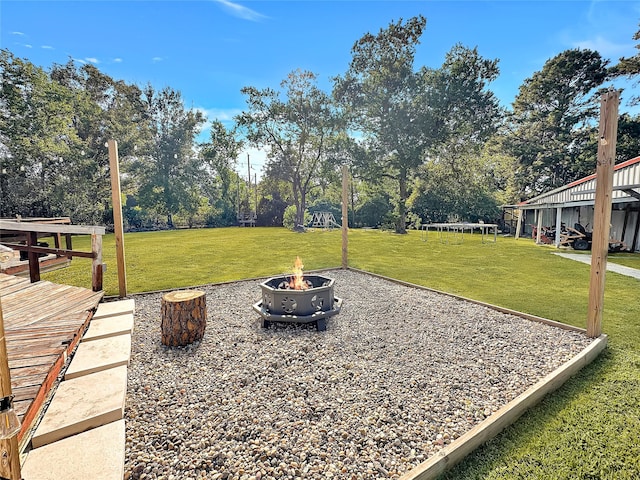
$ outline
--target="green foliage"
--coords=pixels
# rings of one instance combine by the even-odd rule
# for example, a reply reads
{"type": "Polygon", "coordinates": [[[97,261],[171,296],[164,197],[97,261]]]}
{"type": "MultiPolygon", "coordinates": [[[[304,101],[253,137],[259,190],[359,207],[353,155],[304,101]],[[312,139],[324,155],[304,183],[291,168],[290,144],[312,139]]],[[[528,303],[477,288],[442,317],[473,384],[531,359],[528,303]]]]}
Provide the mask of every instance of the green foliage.
{"type": "Polygon", "coordinates": [[[385,219],[391,213],[391,209],[389,199],[387,195],[381,194],[367,199],[356,209],[355,218],[355,227],[369,227],[376,228],[382,226],[385,219]]]}
{"type": "Polygon", "coordinates": [[[297,209],[295,205],[291,205],[284,209],[282,225],[286,228],[293,231],[297,231],[301,229],[299,228],[306,227],[312,220],[312,215],[306,210],[304,211],[303,222],[301,223],[298,222],[298,216],[297,209]]]}
{"type": "Polygon", "coordinates": [[[139,177],[140,185],[137,197],[140,205],[166,216],[168,227],[173,228],[173,216],[185,209],[197,208],[199,201],[198,189],[194,184],[198,169],[198,160],[193,150],[195,138],[205,120],[200,113],[185,109],[181,94],[167,87],[158,93],[149,84],[144,91],[144,102],[150,123],[151,141],[131,165],[133,169],[139,177]]]}
{"type": "Polygon", "coordinates": [[[598,103],[593,91],[605,81],[607,73],[607,61],[603,60],[597,51],[575,49],[563,52],[547,61],[541,71],[536,73],[521,86],[513,106],[513,113],[510,119],[511,133],[505,139],[506,151],[518,160],[518,175],[520,191],[525,195],[530,196],[555,188],[592,173],[597,150],[586,150],[585,145],[598,111],[598,103]]]}
{"type": "Polygon", "coordinates": [[[335,78],[334,97],[344,106],[353,128],[364,135],[366,155],[356,145],[353,159],[358,167],[370,178],[384,176],[395,179],[397,187],[397,233],[405,233],[406,204],[410,179],[413,172],[422,162],[424,149],[435,124],[433,117],[423,115],[428,109],[420,92],[425,88],[426,72],[414,73],[414,60],[416,47],[426,25],[426,20],[422,15],[410,19],[404,23],[400,20],[379,31],[378,35],[366,34],[354,44],[349,68],[345,75],[335,78]]]}
{"type": "Polygon", "coordinates": [[[341,127],[339,116],[330,97],[317,87],[317,75],[311,72],[298,70],[290,73],[280,85],[285,91],[279,92],[269,88],[261,90],[254,87],[245,87],[240,91],[247,96],[247,110],[237,117],[238,124],[246,130],[249,142],[255,146],[268,148],[269,154],[266,175],[286,182],[291,190],[291,194],[296,210],[296,224],[303,224],[308,194],[317,181],[318,174],[327,156],[328,146],[331,139],[341,127]]]}
{"type": "MultiPolygon", "coordinates": [[[[603,327],[609,338],[609,347],[594,363],[584,369],[490,442],[473,453],[461,464],[444,477],[452,479],[558,479],[591,478],[632,480],[640,475],[640,454],[637,433],[640,428],[640,410],[637,400],[640,390],[637,373],[640,366],[640,305],[637,300],[640,289],[638,280],[607,272],[603,327]]],[[[480,235],[466,235],[462,244],[442,243],[435,232],[430,232],[423,242],[423,232],[396,235],[376,230],[351,230],[349,234],[349,264],[354,267],[585,328],[588,298],[589,266],[552,255],[556,248],[536,246],[527,239],[499,238],[497,243],[481,243],[480,235]]],[[[314,231],[300,236],[282,228],[228,228],[125,234],[129,291],[136,292],[169,289],[255,277],[266,277],[290,271],[295,256],[301,255],[307,270],[339,266],[341,259],[341,233],[337,231],[314,231]],[[256,261],[256,245],[271,254],[256,261]]],[[[75,258],[69,268],[43,274],[45,280],[83,286],[91,285],[91,261],[75,258]]],[[[113,234],[104,237],[104,259],[108,266],[104,283],[109,294],[117,293],[116,261],[113,234]]],[[[616,254],[610,260],[639,266],[638,255],[616,254]]],[[[79,237],[74,240],[74,248],[89,249],[89,237],[79,237]]]]}

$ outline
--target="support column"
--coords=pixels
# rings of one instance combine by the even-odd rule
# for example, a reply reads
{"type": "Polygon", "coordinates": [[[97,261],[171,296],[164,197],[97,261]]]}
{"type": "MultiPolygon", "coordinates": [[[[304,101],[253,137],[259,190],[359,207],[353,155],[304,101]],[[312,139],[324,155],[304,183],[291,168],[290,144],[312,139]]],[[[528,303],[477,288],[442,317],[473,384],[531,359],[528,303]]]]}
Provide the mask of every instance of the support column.
{"type": "Polygon", "coordinates": [[[542,228],[543,210],[539,209],[535,212],[537,212],[537,218],[536,239],[536,244],[540,244],[541,242],[542,228]]]}
{"type": "Polygon", "coordinates": [[[556,212],[556,221],[555,240],[554,242],[557,248],[560,246],[561,227],[562,221],[561,223],[562,215],[562,207],[557,207],[556,212]]]}

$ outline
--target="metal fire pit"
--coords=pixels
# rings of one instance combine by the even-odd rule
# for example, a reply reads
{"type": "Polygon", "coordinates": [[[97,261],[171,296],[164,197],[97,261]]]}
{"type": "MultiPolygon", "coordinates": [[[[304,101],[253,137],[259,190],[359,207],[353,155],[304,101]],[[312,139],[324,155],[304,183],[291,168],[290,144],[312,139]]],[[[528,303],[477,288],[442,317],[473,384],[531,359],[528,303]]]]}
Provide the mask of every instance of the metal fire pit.
{"type": "Polygon", "coordinates": [[[273,277],[260,284],[262,291],[262,300],[253,305],[253,309],[261,315],[263,327],[268,328],[272,322],[283,322],[300,324],[315,323],[318,331],[326,331],[326,323],[328,318],[339,313],[342,305],[342,299],[335,297],[333,292],[334,280],[320,275],[305,275],[304,280],[310,288],[303,290],[294,290],[289,287],[289,277],[273,277]]]}

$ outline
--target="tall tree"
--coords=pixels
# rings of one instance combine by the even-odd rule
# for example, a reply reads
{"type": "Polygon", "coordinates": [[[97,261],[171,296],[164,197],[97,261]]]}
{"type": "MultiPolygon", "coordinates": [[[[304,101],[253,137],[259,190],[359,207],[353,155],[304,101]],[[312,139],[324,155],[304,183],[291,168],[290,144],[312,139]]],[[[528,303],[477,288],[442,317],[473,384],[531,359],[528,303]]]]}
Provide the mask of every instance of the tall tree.
{"type": "Polygon", "coordinates": [[[68,215],[67,189],[75,173],[69,158],[78,158],[82,150],[82,143],[74,127],[74,91],[52,80],[44,70],[25,60],[16,58],[5,49],[0,54],[1,83],[0,88],[0,142],[3,146],[1,153],[0,187],[2,196],[0,204],[0,215],[47,216],[68,215]]]}
{"type": "Polygon", "coordinates": [[[597,51],[575,49],[565,51],[547,61],[542,69],[524,82],[513,104],[513,112],[510,119],[511,134],[505,140],[506,151],[518,160],[518,175],[522,196],[528,196],[561,186],[592,171],[595,162],[584,158],[581,147],[595,122],[598,110],[597,96],[593,91],[601,86],[607,75],[607,61],[603,60],[597,51]]]}
{"type": "Polygon", "coordinates": [[[238,139],[235,129],[228,130],[221,121],[212,121],[209,141],[201,145],[201,150],[204,161],[203,165],[204,171],[204,190],[211,204],[218,210],[223,224],[230,225],[235,223],[235,205],[237,193],[233,188],[237,183],[236,162],[243,145],[242,141],[238,139]]]}
{"type": "MultiPolygon", "coordinates": [[[[149,130],[144,126],[148,125],[141,98],[142,92],[137,86],[114,80],[90,64],[78,66],[72,60],[64,65],[53,65],[50,78],[74,91],[73,106],[73,126],[82,144],[80,152],[70,162],[74,167],[73,181],[68,186],[69,194],[75,193],[75,201],[71,202],[77,210],[85,210],[85,215],[93,209],[105,213],[93,221],[113,222],[112,218],[108,156],[104,145],[108,139],[117,139],[120,159],[124,171],[130,158],[135,155],[137,145],[147,144],[149,140],[149,130]]],[[[80,220],[76,214],[73,219],[80,220]]]]}
{"type": "Polygon", "coordinates": [[[180,93],[168,87],[158,92],[149,84],[143,91],[143,98],[148,114],[151,143],[146,145],[134,165],[140,183],[138,192],[140,204],[155,210],[166,217],[168,226],[173,229],[173,216],[182,210],[196,208],[200,203],[200,192],[195,182],[199,168],[199,159],[194,149],[196,136],[205,120],[200,112],[186,109],[180,93]]]}
{"type": "MultiPolygon", "coordinates": [[[[630,57],[624,57],[620,58],[618,63],[609,69],[609,75],[611,78],[615,78],[623,76],[630,78],[637,78],[640,74],[640,42],[635,47],[638,52],[634,55],[630,57]]],[[[629,105],[636,105],[640,104],[640,96],[635,95],[630,98],[629,105]]],[[[633,40],[640,41],[640,29],[633,35],[633,40]]],[[[639,84],[636,80],[635,85],[639,84]]]]}
{"type": "Polygon", "coordinates": [[[496,133],[502,118],[502,113],[497,98],[489,88],[489,83],[499,76],[498,61],[486,59],[479,55],[477,48],[473,49],[456,44],[447,54],[440,69],[432,71],[429,80],[429,88],[426,102],[437,119],[437,136],[427,150],[427,159],[420,172],[421,178],[411,199],[412,210],[422,218],[434,221],[492,219],[496,209],[492,176],[495,171],[492,167],[493,161],[482,154],[486,142],[496,133]]]}
{"type": "Polygon", "coordinates": [[[281,84],[282,92],[268,88],[260,90],[254,87],[245,87],[240,91],[247,96],[247,110],[237,117],[238,124],[246,129],[248,142],[256,146],[268,149],[267,167],[270,174],[288,182],[292,190],[292,195],[296,208],[296,224],[303,225],[308,193],[316,184],[316,175],[327,154],[330,139],[340,128],[339,117],[329,96],[317,87],[317,75],[311,72],[297,70],[290,73],[281,84]]]}
{"type": "Polygon", "coordinates": [[[422,101],[428,71],[414,72],[415,50],[426,24],[426,19],[420,15],[403,23],[402,19],[381,30],[375,35],[367,33],[354,44],[349,68],[345,75],[335,79],[334,95],[338,102],[346,107],[353,129],[359,131],[370,152],[369,172],[375,175],[389,177],[397,184],[397,205],[396,232],[406,233],[406,217],[410,180],[416,169],[422,163],[424,150],[431,141],[436,128],[433,115],[427,115],[429,106],[422,101]]]}

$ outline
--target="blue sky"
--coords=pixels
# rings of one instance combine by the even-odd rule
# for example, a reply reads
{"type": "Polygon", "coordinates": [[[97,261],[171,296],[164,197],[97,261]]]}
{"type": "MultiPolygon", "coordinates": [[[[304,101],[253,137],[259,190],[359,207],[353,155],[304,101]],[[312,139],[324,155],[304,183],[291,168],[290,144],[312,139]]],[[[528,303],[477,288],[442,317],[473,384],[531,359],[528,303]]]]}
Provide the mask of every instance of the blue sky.
{"type": "MultiPolygon", "coordinates": [[[[427,26],[416,55],[416,66],[439,67],[446,53],[457,43],[477,48],[483,57],[500,59],[500,78],[490,85],[505,107],[511,105],[523,81],[542,68],[546,60],[567,49],[579,47],[595,49],[615,63],[619,57],[635,55],[635,42],[632,38],[640,21],[640,1],[591,0],[551,1],[504,0],[500,1],[419,1],[339,1],[202,0],[196,1],[146,0],[22,1],[2,0],[0,4],[0,47],[47,69],[54,63],[66,63],[68,59],[95,64],[100,70],[116,79],[141,85],[151,82],[157,89],[168,86],[180,91],[187,106],[202,109],[210,119],[229,121],[245,107],[245,99],[239,90],[244,86],[277,87],[290,71],[300,68],[318,73],[322,87],[330,88],[330,78],[346,72],[353,43],[367,32],[376,33],[391,22],[421,14],[427,18],[427,26]]],[[[251,151],[252,163],[259,173],[263,155],[251,151]]]]}

